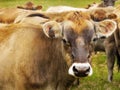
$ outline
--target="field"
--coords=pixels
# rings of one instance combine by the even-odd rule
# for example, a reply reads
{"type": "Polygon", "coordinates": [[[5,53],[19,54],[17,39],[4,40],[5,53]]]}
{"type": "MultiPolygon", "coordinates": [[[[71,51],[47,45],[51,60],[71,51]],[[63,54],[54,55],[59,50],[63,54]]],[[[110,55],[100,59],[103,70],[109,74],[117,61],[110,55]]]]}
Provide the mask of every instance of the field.
{"type": "MultiPolygon", "coordinates": [[[[101,52],[103,53],[96,54],[98,55],[93,55],[92,59],[93,75],[91,77],[81,78],[80,79],[80,85],[76,87],[73,87],[72,90],[120,90],[120,74],[117,70],[116,64],[115,63],[114,73],[114,77],[113,82],[109,83],[107,80],[107,71],[106,58],[105,53],[101,52]]],[[[65,5],[77,7],[85,7],[89,4],[93,3],[94,2],[100,2],[100,0],[0,0],[0,8],[5,7],[16,7],[18,5],[23,5],[26,3],[24,2],[30,1],[34,2],[37,5],[41,5],[43,6],[43,10],[44,10],[51,6],[61,5],[65,5]]],[[[118,3],[117,1],[116,5],[120,4],[120,0],[118,0],[118,3]]]]}

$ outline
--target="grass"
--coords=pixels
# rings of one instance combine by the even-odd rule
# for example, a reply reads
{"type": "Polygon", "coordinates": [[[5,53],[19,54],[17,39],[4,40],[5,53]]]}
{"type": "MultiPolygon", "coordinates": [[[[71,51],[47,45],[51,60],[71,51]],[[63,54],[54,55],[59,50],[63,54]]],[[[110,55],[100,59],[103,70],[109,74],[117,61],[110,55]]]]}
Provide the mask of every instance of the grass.
{"type": "MultiPolygon", "coordinates": [[[[93,75],[91,77],[81,78],[80,79],[80,85],[77,87],[73,87],[72,90],[120,90],[120,73],[117,72],[117,68],[115,64],[114,73],[114,79],[112,83],[110,83],[107,81],[107,77],[108,73],[107,72],[106,57],[104,53],[99,53],[101,54],[94,55],[92,59],[93,75]]],[[[89,4],[93,3],[94,2],[100,2],[100,0],[0,0],[0,8],[3,7],[16,7],[18,5],[24,5],[27,1],[31,1],[35,3],[37,5],[41,5],[43,6],[43,10],[44,10],[51,6],[61,5],[65,5],[77,7],[85,7],[89,4]]],[[[118,0],[118,3],[117,1],[116,5],[120,4],[120,0],[118,0]]]]}

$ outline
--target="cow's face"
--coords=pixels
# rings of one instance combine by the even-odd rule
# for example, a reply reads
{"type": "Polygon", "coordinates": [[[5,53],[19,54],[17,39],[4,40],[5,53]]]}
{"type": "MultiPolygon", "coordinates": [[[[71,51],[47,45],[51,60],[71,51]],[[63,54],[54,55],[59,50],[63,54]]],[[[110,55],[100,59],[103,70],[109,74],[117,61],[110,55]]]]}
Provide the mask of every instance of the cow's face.
{"type": "Polygon", "coordinates": [[[92,74],[92,69],[90,63],[90,57],[91,47],[90,49],[91,45],[90,47],[91,44],[90,44],[92,37],[94,33],[93,28],[94,28],[89,21],[85,21],[83,27],[81,28],[75,28],[79,26],[75,25],[77,24],[70,21],[66,21],[65,23],[64,21],[63,31],[64,29],[62,40],[63,38],[63,41],[64,49],[67,55],[70,55],[67,57],[70,57],[71,65],[69,69],[69,74],[73,75],[74,76],[80,77],[87,76],[92,74]]]}
{"type": "Polygon", "coordinates": [[[115,30],[116,28],[116,23],[114,21],[108,20],[100,22],[94,22],[89,19],[91,18],[84,18],[81,14],[81,13],[76,12],[68,16],[67,19],[61,23],[58,23],[54,21],[47,22],[47,23],[43,25],[43,30],[47,37],[48,36],[50,38],[57,38],[61,37],[63,39],[61,39],[63,43],[62,43],[64,48],[65,56],[66,54],[68,58],[69,56],[69,61],[71,62],[68,72],[71,75],[77,77],[81,77],[88,76],[92,75],[92,68],[90,64],[91,47],[90,44],[93,39],[97,37],[97,38],[105,36],[104,37],[111,35],[115,30]]]}
{"type": "Polygon", "coordinates": [[[105,7],[106,6],[114,6],[115,2],[116,1],[118,0],[102,0],[105,7]]]}

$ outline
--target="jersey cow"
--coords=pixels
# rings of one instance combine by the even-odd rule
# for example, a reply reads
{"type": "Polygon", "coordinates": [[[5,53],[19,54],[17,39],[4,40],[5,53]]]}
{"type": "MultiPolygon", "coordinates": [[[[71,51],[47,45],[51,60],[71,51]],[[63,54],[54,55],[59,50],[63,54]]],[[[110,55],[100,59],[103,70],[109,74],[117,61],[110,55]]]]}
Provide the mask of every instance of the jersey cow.
{"type": "Polygon", "coordinates": [[[105,39],[104,43],[105,43],[104,47],[105,45],[106,56],[107,54],[107,59],[108,73],[108,80],[110,83],[113,79],[113,70],[115,61],[115,57],[116,57],[118,68],[119,71],[120,69],[120,48],[119,50],[120,43],[119,38],[120,34],[119,36],[120,30],[120,12],[119,14],[120,10],[120,8],[119,10],[120,6],[119,6],[114,10],[113,14],[114,12],[117,16],[116,20],[117,24],[117,28],[114,33],[115,34],[113,34],[109,37],[106,39],[105,39]]]}
{"type": "Polygon", "coordinates": [[[104,36],[107,37],[113,33],[116,28],[116,24],[114,21],[110,20],[106,20],[99,22],[94,22],[90,19],[90,15],[85,13],[79,12],[71,12],[65,15],[66,19],[65,18],[62,22],[50,21],[45,23],[41,26],[42,25],[26,24],[24,23],[7,25],[0,28],[0,82],[0,90],[54,90],[68,90],[71,84],[74,80],[74,76],[78,78],[92,75],[92,68],[90,62],[90,43],[93,38],[97,36],[98,37],[104,36]]]}
{"type": "Polygon", "coordinates": [[[0,23],[13,23],[16,18],[20,15],[22,16],[28,14],[35,12],[41,12],[41,10],[39,9],[34,9],[36,10],[31,9],[27,9],[27,7],[23,8],[19,9],[21,8],[1,8],[0,11],[0,23]]]}

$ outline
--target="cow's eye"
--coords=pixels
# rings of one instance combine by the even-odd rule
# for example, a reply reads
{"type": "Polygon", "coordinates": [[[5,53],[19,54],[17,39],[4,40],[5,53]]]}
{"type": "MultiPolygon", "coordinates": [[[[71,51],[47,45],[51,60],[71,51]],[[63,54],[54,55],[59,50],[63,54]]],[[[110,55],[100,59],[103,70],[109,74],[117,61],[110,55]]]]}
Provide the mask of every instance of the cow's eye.
{"type": "Polygon", "coordinates": [[[71,54],[72,59],[76,58],[75,57],[74,53],[71,54]]]}
{"type": "Polygon", "coordinates": [[[62,39],[63,43],[66,45],[70,46],[70,44],[66,39],[62,39]]]}
{"type": "Polygon", "coordinates": [[[67,43],[68,42],[64,39],[62,39],[63,43],[67,43]]]}
{"type": "Polygon", "coordinates": [[[90,58],[90,54],[86,57],[89,58],[90,58]]]}

